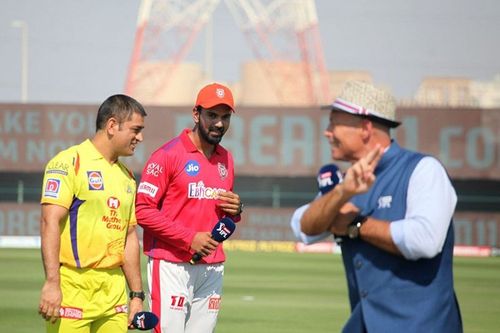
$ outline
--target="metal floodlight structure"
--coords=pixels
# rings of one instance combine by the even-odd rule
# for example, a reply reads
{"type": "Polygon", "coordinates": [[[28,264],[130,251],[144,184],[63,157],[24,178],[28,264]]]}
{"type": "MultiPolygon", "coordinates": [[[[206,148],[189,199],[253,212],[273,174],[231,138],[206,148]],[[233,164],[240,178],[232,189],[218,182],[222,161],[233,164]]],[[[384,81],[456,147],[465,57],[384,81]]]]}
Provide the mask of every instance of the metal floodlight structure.
{"type": "MultiPolygon", "coordinates": [[[[239,27],[244,34],[254,54],[266,76],[278,100],[284,104],[287,95],[297,89],[306,89],[307,103],[312,105],[330,102],[328,73],[325,65],[319,30],[316,8],[314,0],[224,0],[239,27]],[[275,70],[277,64],[294,64],[295,70],[275,70]],[[297,75],[297,67],[302,74],[297,75]]],[[[161,104],[158,93],[168,87],[173,73],[189,53],[197,36],[210,21],[214,11],[221,0],[142,0],[139,12],[135,40],[125,88],[126,93],[133,95],[137,88],[141,86],[141,94],[146,94],[152,103],[161,104]],[[153,66],[143,66],[161,61],[169,69],[159,71],[153,66]]]]}

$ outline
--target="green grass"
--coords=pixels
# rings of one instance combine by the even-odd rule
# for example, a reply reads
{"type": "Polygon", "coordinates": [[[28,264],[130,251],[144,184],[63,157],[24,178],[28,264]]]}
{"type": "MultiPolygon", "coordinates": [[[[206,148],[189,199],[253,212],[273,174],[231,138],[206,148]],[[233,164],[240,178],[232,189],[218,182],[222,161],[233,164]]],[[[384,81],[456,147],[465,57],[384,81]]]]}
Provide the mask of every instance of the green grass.
{"type": "MultiPolygon", "coordinates": [[[[342,263],[339,256],[326,254],[258,253],[231,251],[228,255],[225,278],[223,302],[216,333],[245,332],[283,333],[304,332],[339,332],[349,314],[348,300],[342,263]]],[[[43,280],[43,271],[38,250],[0,249],[0,326],[2,332],[17,333],[33,333],[44,332],[44,322],[37,314],[38,299],[43,280]]],[[[500,302],[500,257],[493,258],[455,258],[455,283],[464,322],[464,330],[468,333],[493,332],[498,330],[500,302]]]]}

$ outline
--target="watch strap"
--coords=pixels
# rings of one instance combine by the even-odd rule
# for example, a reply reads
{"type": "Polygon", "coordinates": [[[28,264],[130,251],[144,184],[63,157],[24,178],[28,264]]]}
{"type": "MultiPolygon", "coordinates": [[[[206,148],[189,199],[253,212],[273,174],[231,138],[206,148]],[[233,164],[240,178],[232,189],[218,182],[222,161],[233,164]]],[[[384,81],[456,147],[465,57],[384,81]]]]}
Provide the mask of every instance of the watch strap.
{"type": "Polygon", "coordinates": [[[139,298],[144,301],[145,299],[145,295],[144,291],[130,291],[129,296],[130,299],[137,298],[139,298]]]}

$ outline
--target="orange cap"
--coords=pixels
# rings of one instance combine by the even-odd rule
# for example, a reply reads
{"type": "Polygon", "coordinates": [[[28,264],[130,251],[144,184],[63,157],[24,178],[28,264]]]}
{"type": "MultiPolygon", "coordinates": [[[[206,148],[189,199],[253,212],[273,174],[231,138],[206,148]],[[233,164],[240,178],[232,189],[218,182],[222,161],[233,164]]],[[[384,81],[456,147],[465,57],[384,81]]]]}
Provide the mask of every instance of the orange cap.
{"type": "Polygon", "coordinates": [[[197,97],[195,106],[201,106],[206,109],[212,108],[217,105],[223,104],[229,106],[234,113],[234,102],[232,93],[229,88],[220,84],[216,83],[211,84],[207,85],[200,90],[197,97]]]}

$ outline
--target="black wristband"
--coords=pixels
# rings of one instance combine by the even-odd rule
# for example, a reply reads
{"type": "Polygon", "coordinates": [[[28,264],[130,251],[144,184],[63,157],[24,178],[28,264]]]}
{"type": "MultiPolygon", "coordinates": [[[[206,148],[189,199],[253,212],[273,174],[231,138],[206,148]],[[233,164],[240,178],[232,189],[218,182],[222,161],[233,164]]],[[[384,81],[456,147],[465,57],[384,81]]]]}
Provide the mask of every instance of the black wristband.
{"type": "Polygon", "coordinates": [[[129,296],[130,299],[136,298],[140,298],[143,302],[145,299],[145,295],[144,291],[130,291],[129,296]]]}

